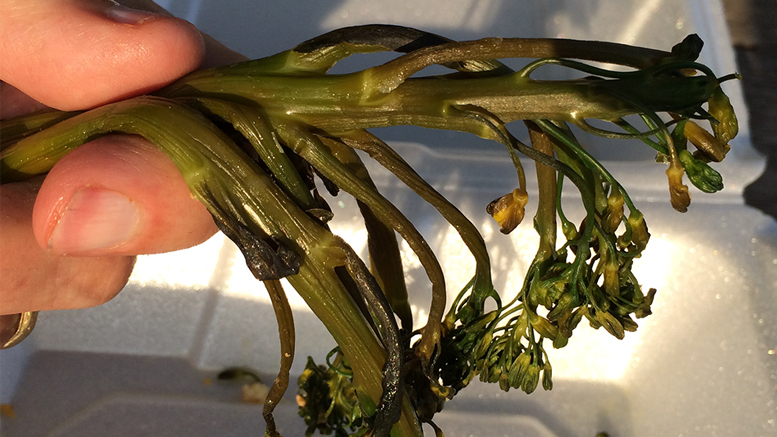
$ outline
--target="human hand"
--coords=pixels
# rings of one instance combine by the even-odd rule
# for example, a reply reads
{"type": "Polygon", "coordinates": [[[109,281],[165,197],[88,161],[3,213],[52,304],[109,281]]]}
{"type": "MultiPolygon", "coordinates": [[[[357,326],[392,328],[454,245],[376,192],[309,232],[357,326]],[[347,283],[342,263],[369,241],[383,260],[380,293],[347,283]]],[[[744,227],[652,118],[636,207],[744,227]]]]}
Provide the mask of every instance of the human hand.
{"type": "MultiPolygon", "coordinates": [[[[115,296],[127,282],[137,254],[167,252],[200,244],[217,230],[207,210],[193,198],[171,159],[141,137],[112,135],[87,143],[60,160],[46,177],[0,186],[0,315],[33,311],[81,308],[102,304],[115,296]]],[[[122,3],[135,9],[102,0],[0,0],[0,120],[49,107],[65,110],[81,110],[153,91],[197,68],[235,62],[246,58],[220,45],[187,22],[172,17],[150,0],[127,0],[122,3]]],[[[9,324],[18,324],[18,318],[4,317],[0,319],[0,333],[9,324]]]]}

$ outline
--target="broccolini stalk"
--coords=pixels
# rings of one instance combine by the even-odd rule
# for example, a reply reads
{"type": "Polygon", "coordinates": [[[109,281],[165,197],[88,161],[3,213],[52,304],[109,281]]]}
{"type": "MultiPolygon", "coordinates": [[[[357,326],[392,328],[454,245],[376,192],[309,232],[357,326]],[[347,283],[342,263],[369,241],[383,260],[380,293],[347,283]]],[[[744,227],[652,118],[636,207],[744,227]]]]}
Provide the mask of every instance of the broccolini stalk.
{"type": "Polygon", "coordinates": [[[310,361],[301,379],[301,411],[310,432],[401,437],[422,435],[421,422],[431,423],[437,435],[443,435],[432,419],[448,399],[479,375],[481,380],[528,392],[554,384],[544,340],[563,348],[582,318],[619,338],[638,327],[632,318],[650,315],[655,289],[644,293],[630,268],[646,247],[650,236],[644,218],[623,187],[577,140],[567,124],[605,137],[641,139],[666,162],[672,205],[684,211],[690,201],[683,174],[705,193],[722,189],[722,178],[708,163],[722,161],[737,130],[736,116],[719,83],[737,75],[718,78],[705,66],[696,62],[702,41],[693,35],[667,52],[602,42],[492,38],[460,43],[427,32],[395,26],[359,26],[333,31],[274,56],[190,74],[155,94],[103,106],[80,114],[48,112],[1,122],[0,178],[4,184],[47,172],[64,154],[94,137],[116,132],[142,135],[171,156],[194,196],[205,204],[220,229],[240,247],[254,276],[266,282],[278,320],[283,355],[281,369],[265,405],[266,435],[279,435],[271,413],[287,386],[294,345],[293,318],[277,279],[286,277],[339,343],[337,362],[322,369],[310,361]],[[541,237],[538,251],[514,300],[502,302],[492,283],[488,252],[478,229],[388,146],[365,129],[406,124],[471,133],[503,144],[517,170],[517,188],[486,207],[506,234],[521,223],[529,197],[519,153],[535,161],[539,188],[534,227],[541,237]],[[365,152],[430,204],[455,228],[476,261],[473,277],[446,312],[445,277],[435,254],[409,219],[378,192],[355,149],[365,152]],[[333,195],[341,190],[357,199],[369,236],[370,267],[327,226],[332,211],[316,190],[316,174],[333,195]],[[433,287],[427,325],[414,331],[395,231],[419,257],[433,287]],[[407,53],[382,65],[349,74],[327,74],[335,63],[353,54],[381,51],[407,53]],[[575,185],[585,209],[585,218],[576,225],[565,216],[560,199],[566,180],[575,185]],[[542,81],[530,77],[539,68],[551,64],[581,72],[581,79],[542,81]],[[525,120],[532,147],[519,142],[505,125],[516,120],[525,120]],[[415,77],[416,73],[436,63],[455,71],[439,76],[415,77]],[[496,59],[536,58],[525,67],[515,72],[496,59]],[[633,67],[631,71],[615,71],[584,64],[581,59],[633,67]],[[590,120],[612,122],[614,131],[592,126],[590,120]],[[635,114],[645,123],[640,129],[623,118],[635,114]],[[689,119],[708,120],[713,134],[689,119]],[[672,121],[665,123],[658,113],[668,113],[672,121]],[[490,299],[495,309],[485,310],[490,299]]]}
{"type": "Polygon", "coordinates": [[[19,141],[23,138],[73,116],[77,114],[72,112],[48,111],[44,111],[23,117],[19,117],[9,120],[5,120],[0,126],[0,150],[19,141]]]}
{"type": "MultiPolygon", "coordinates": [[[[356,149],[364,151],[371,157],[390,171],[424,200],[433,205],[444,218],[455,228],[475,259],[476,265],[473,286],[477,293],[485,297],[489,296],[499,300],[498,294],[495,293],[491,278],[490,262],[485,243],[477,228],[453,205],[424,180],[392,149],[378,138],[363,130],[344,133],[342,137],[343,142],[356,149]]],[[[446,320],[445,330],[452,328],[453,320],[446,320]]]]}
{"type": "MultiPolygon", "coordinates": [[[[412,332],[413,321],[411,309],[408,300],[408,294],[404,278],[404,274],[399,246],[392,226],[381,221],[367,204],[361,201],[356,201],[364,219],[365,227],[368,233],[368,248],[372,273],[386,297],[392,310],[399,318],[405,332],[412,332]]],[[[329,137],[318,137],[341,163],[350,169],[356,175],[371,189],[377,193],[377,189],[371,179],[368,171],[355,151],[338,139],[329,137]]]]}
{"type": "Polygon", "coordinates": [[[266,165],[270,173],[276,177],[280,185],[295,201],[301,207],[307,211],[320,207],[316,202],[309,188],[296,170],[290,159],[284,152],[273,129],[266,120],[260,109],[238,103],[221,100],[202,98],[192,98],[179,100],[203,112],[222,119],[229,123],[245,137],[252,145],[262,163],[266,165]]]}
{"type": "Polygon", "coordinates": [[[280,435],[277,430],[273,414],[275,408],[288,388],[290,375],[290,369],[293,363],[295,351],[295,331],[292,311],[279,280],[268,280],[264,283],[270,297],[278,323],[281,351],[281,368],[266,398],[263,409],[263,415],[267,424],[265,434],[271,437],[275,437],[280,435]]]}

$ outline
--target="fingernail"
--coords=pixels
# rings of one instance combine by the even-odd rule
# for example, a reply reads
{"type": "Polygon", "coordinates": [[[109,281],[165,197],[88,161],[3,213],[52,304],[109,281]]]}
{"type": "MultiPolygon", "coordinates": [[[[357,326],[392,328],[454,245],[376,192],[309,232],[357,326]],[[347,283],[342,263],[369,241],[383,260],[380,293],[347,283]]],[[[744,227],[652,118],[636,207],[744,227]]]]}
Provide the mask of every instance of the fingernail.
{"type": "Polygon", "coordinates": [[[50,249],[59,254],[85,255],[96,251],[117,247],[130,240],[136,233],[139,227],[140,215],[138,208],[129,198],[120,193],[102,188],[90,187],[78,190],[72,197],[59,221],[55,226],[48,243],[50,249]]]}
{"type": "Polygon", "coordinates": [[[119,4],[113,1],[114,5],[110,6],[105,10],[105,14],[114,21],[124,24],[140,24],[153,19],[159,18],[160,15],[152,12],[130,8],[119,4]]]}

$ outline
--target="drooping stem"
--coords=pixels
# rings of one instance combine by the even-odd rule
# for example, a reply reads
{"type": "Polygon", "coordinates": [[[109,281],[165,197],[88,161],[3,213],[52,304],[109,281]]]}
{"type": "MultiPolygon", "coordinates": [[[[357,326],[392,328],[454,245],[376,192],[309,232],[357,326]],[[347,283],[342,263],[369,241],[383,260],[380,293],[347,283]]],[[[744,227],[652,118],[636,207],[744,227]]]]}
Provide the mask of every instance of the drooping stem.
{"type": "Polygon", "coordinates": [[[474,281],[472,285],[476,291],[484,296],[494,292],[491,276],[490,259],[483,238],[475,226],[460,211],[424,180],[392,149],[378,138],[366,131],[361,130],[346,133],[342,135],[342,141],[354,148],[365,152],[391,172],[423,199],[436,208],[441,215],[454,227],[475,259],[476,264],[474,281]]]}
{"type": "MultiPolygon", "coordinates": [[[[357,204],[364,220],[364,224],[368,235],[368,246],[371,271],[389,302],[393,312],[399,316],[403,329],[409,333],[413,331],[412,313],[408,299],[408,293],[404,278],[404,273],[398,241],[393,227],[381,221],[367,204],[357,199],[357,204]]],[[[372,189],[377,190],[366,168],[358,155],[339,139],[326,136],[317,136],[340,162],[372,189]]]]}
{"type": "Polygon", "coordinates": [[[292,311],[281,284],[278,280],[263,281],[272,303],[278,325],[280,341],[281,364],[279,372],[265,400],[263,411],[263,416],[266,422],[266,436],[275,437],[281,437],[277,431],[273,412],[289,386],[290,370],[294,360],[295,348],[295,331],[292,311]]]}
{"type": "Polygon", "coordinates": [[[422,344],[426,346],[421,348],[427,360],[431,359],[441,337],[441,322],[445,309],[445,279],[439,262],[426,241],[411,222],[391,203],[351,172],[327,150],[325,145],[317,138],[296,124],[279,122],[276,126],[280,135],[291,148],[339,187],[370,207],[371,211],[383,222],[393,227],[405,240],[418,257],[425,270],[432,285],[432,301],[429,311],[429,322],[424,329],[422,344]]]}
{"type": "Polygon", "coordinates": [[[349,246],[343,243],[342,247],[346,254],[346,268],[356,284],[377,324],[380,337],[386,351],[386,362],[383,367],[382,390],[380,401],[376,408],[376,413],[373,428],[374,436],[387,436],[393,425],[400,419],[404,389],[402,374],[404,349],[394,317],[390,306],[375,280],[362,261],[349,246]]]}
{"type": "MultiPolygon", "coordinates": [[[[538,184],[538,205],[535,220],[535,227],[540,237],[540,247],[538,253],[542,253],[545,259],[549,259],[555,253],[556,239],[556,211],[557,181],[556,170],[539,162],[535,162],[538,184]]],[[[526,122],[532,146],[536,150],[552,158],[554,154],[554,148],[552,143],[545,132],[532,122],[526,122]]]]}

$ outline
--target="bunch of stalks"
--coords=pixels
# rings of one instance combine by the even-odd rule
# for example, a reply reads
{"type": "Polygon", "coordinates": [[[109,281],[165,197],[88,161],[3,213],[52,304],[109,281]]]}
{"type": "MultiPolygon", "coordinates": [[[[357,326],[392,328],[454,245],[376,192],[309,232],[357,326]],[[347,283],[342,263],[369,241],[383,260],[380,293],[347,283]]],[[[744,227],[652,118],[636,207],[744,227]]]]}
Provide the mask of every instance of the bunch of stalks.
{"type": "Polygon", "coordinates": [[[194,196],[205,205],[222,231],[240,248],[253,275],[265,284],[274,305],[281,339],[281,370],[265,403],[266,435],[278,435],[272,413],[288,386],[295,337],[292,313],[279,279],[286,277],[339,344],[321,366],[310,360],[299,384],[300,412],[312,434],[316,429],[341,435],[421,436],[421,423],[433,424],[433,415],[474,378],[525,391],[552,387],[552,371],[545,346],[564,347],[583,318],[618,338],[638,328],[634,319],[647,316],[656,290],[643,291],[630,268],[645,249],[650,236],[644,217],[622,186],[577,140],[570,126],[608,138],[639,139],[656,151],[659,161],[665,162],[673,208],[684,212],[691,200],[683,176],[705,193],[722,189],[722,178],[708,163],[722,161],[737,130],[736,117],[719,83],[736,75],[719,78],[696,60],[703,43],[693,34],[668,52],[610,43],[556,39],[490,38],[460,43],[411,28],[371,25],[335,30],[274,56],[193,73],[153,94],[112,103],[84,112],[47,111],[4,121],[0,125],[2,184],[46,173],[60,158],[83,143],[114,132],[141,135],[172,157],[194,196]],[[538,250],[515,299],[503,303],[493,284],[489,255],[479,230],[455,207],[422,178],[392,148],[367,130],[375,127],[410,125],[471,133],[504,145],[517,171],[517,189],[484,206],[506,234],[522,222],[529,197],[520,155],[535,161],[538,184],[534,226],[540,238],[538,250]],[[472,280],[448,306],[445,276],[435,254],[411,221],[378,191],[361,159],[366,154],[433,206],[458,233],[476,262],[472,280]],[[322,187],[335,196],[340,190],[356,198],[368,233],[369,263],[361,259],[327,224],[334,214],[318,191],[322,187]],[[432,295],[426,325],[414,328],[397,235],[416,254],[429,280],[432,295]],[[349,74],[327,74],[332,65],[348,56],[383,51],[404,53],[387,63],[349,74]],[[570,186],[579,193],[586,215],[580,223],[570,222],[561,206],[562,190],[570,186]],[[537,80],[531,74],[549,64],[580,72],[580,79],[537,80]],[[529,131],[530,144],[521,143],[505,126],[521,119],[529,131]],[[499,61],[505,58],[528,58],[532,61],[516,72],[499,61]],[[424,77],[417,73],[431,65],[447,66],[449,73],[424,77]],[[594,119],[612,124],[610,131],[594,126],[594,119]],[[709,123],[712,134],[698,125],[698,119],[709,123]],[[590,61],[618,68],[607,69],[583,62],[590,61]]]}

